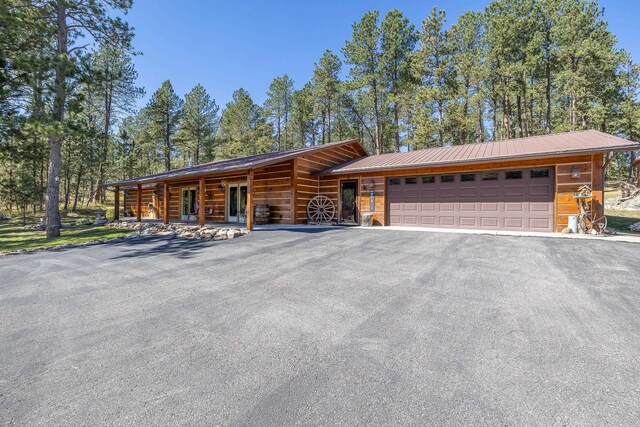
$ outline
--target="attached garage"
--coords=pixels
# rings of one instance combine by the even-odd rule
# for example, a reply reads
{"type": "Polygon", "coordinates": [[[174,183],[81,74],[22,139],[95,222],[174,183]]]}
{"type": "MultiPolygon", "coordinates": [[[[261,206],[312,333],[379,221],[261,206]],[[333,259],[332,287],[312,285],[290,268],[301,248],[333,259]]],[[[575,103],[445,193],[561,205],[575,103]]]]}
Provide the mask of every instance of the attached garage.
{"type": "Polygon", "coordinates": [[[541,168],[487,171],[388,178],[388,184],[389,225],[502,230],[553,231],[554,215],[554,175],[552,167],[541,168]]]}
{"type": "Polygon", "coordinates": [[[607,153],[615,151],[631,151],[640,149],[640,144],[596,131],[589,130],[473,144],[451,146],[367,156],[329,167],[318,173],[322,182],[327,183],[355,180],[359,181],[357,215],[370,215],[374,225],[378,225],[544,232],[560,232],[567,227],[570,216],[579,213],[575,194],[581,187],[588,186],[592,195],[590,202],[592,211],[604,214],[604,160],[607,153]]]}

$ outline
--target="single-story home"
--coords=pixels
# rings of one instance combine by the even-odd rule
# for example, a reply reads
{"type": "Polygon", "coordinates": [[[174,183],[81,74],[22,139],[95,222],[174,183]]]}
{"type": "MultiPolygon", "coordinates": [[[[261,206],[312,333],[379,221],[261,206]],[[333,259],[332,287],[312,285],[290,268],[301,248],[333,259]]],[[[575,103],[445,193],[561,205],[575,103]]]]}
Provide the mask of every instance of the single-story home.
{"type": "Polygon", "coordinates": [[[502,230],[559,232],[568,225],[568,216],[577,214],[578,207],[574,194],[583,184],[592,187],[593,209],[603,211],[604,191],[603,154],[614,151],[640,150],[640,144],[597,131],[589,130],[549,135],[368,156],[359,140],[350,140],[291,150],[218,161],[170,171],[106,184],[115,188],[115,210],[117,219],[120,211],[120,194],[124,191],[124,211],[141,222],[145,218],[160,219],[165,222],[242,223],[249,229],[253,228],[256,205],[269,224],[301,224],[321,220],[344,224],[359,224],[365,214],[372,217],[373,225],[386,226],[392,225],[502,230]]]}

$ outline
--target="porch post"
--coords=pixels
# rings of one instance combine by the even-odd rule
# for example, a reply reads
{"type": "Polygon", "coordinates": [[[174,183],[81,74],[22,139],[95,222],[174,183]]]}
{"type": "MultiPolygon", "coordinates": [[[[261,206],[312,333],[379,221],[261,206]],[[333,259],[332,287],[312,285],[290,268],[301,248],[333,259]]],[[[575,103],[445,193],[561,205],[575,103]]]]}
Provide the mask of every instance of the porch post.
{"type": "Polygon", "coordinates": [[[199,224],[201,227],[205,225],[205,178],[201,175],[199,182],[199,195],[198,199],[199,203],[198,216],[199,220],[199,224]]]}
{"type": "Polygon", "coordinates": [[[142,193],[141,184],[137,184],[137,188],[136,209],[136,214],[137,222],[141,222],[142,221],[142,217],[141,213],[142,203],[141,199],[142,197],[142,193]]]}
{"type": "Polygon", "coordinates": [[[293,225],[297,224],[297,203],[298,171],[298,156],[292,160],[292,169],[291,192],[291,221],[293,225]]]}
{"type": "Polygon", "coordinates": [[[168,224],[169,222],[169,200],[170,194],[169,183],[165,181],[164,183],[163,196],[164,211],[163,212],[163,220],[164,224],[168,224]]]}
{"type": "Polygon", "coordinates": [[[253,189],[252,190],[253,184],[253,174],[254,176],[253,170],[250,170],[247,177],[247,190],[246,211],[247,209],[246,216],[246,228],[251,231],[253,227],[253,204],[252,199],[253,199],[252,195],[253,189]]]}
{"type": "Polygon", "coordinates": [[[117,221],[119,220],[120,200],[120,188],[119,186],[115,186],[115,194],[114,209],[115,209],[114,216],[114,220],[117,221]]]}

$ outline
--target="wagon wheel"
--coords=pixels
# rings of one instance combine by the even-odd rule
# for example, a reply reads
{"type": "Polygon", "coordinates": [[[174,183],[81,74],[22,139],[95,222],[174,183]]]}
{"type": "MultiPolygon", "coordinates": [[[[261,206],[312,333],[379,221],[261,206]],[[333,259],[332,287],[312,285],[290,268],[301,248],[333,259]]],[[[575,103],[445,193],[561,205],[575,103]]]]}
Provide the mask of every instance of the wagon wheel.
{"type": "Polygon", "coordinates": [[[595,230],[599,234],[603,234],[607,227],[607,220],[606,216],[598,212],[595,212],[590,215],[588,219],[589,223],[589,230],[595,230]]]}
{"type": "Polygon", "coordinates": [[[307,210],[309,221],[313,223],[327,223],[331,221],[335,214],[335,206],[331,199],[322,195],[314,196],[308,203],[307,210]]]}

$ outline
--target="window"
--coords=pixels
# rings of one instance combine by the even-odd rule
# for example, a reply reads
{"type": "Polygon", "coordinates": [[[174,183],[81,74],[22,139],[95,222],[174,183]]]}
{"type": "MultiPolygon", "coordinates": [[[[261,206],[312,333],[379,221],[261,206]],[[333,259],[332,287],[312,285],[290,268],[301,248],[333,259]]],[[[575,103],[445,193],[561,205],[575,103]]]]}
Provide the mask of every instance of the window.
{"type": "Polygon", "coordinates": [[[423,177],[422,178],[422,182],[423,184],[430,183],[435,183],[435,176],[425,176],[423,177]]]}
{"type": "Polygon", "coordinates": [[[532,169],[530,172],[530,177],[533,178],[544,178],[549,177],[549,169],[532,169]]]}
{"type": "Polygon", "coordinates": [[[523,175],[523,172],[521,171],[507,171],[505,177],[507,179],[522,179],[523,175]]]}
{"type": "Polygon", "coordinates": [[[405,184],[417,184],[417,178],[415,177],[409,177],[405,178],[405,184]]]}
{"type": "Polygon", "coordinates": [[[469,174],[461,174],[461,180],[462,182],[466,182],[475,181],[475,174],[471,173],[467,173],[469,174]]]}
{"type": "Polygon", "coordinates": [[[400,185],[400,178],[390,178],[389,181],[389,185],[400,185]]]}
{"type": "Polygon", "coordinates": [[[443,175],[441,176],[440,177],[440,182],[454,182],[454,175],[443,175]]]}
{"type": "Polygon", "coordinates": [[[482,172],[481,177],[482,180],[497,180],[498,178],[498,172],[482,172]]]}

